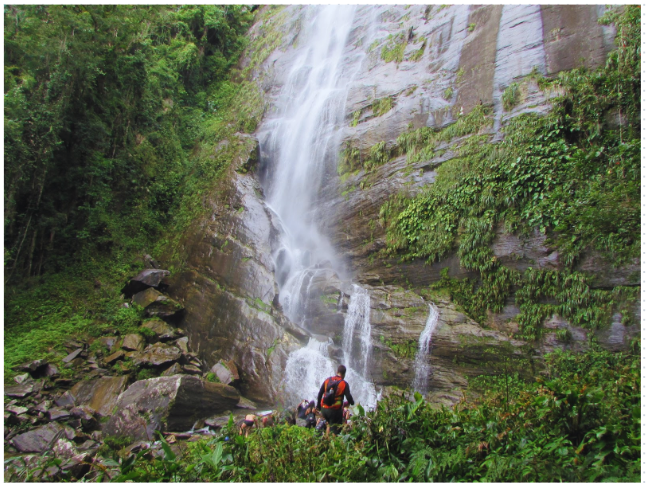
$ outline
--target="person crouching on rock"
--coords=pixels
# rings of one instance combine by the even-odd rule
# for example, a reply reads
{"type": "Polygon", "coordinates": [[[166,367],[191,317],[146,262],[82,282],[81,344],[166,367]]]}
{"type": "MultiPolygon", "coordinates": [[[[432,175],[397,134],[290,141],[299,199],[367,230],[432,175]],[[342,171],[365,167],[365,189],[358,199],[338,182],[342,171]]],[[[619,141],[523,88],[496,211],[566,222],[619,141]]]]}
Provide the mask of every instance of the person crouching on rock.
{"type": "Polygon", "coordinates": [[[327,435],[331,429],[336,435],[340,433],[340,429],[343,423],[343,396],[347,399],[351,405],[354,405],[354,401],[351,395],[349,385],[344,379],[346,372],[346,367],[343,365],[339,365],[336,376],[330,377],[324,381],[319,391],[317,402],[323,417],[328,422],[327,431],[327,435]]]}
{"type": "Polygon", "coordinates": [[[306,423],[306,428],[315,428],[317,421],[315,401],[311,401],[308,406],[305,412],[306,418],[305,417],[306,423]]]}
{"type": "Polygon", "coordinates": [[[308,400],[304,399],[296,408],[295,412],[296,414],[296,424],[301,427],[306,427],[306,411],[309,404],[308,400]]]}
{"type": "Polygon", "coordinates": [[[239,435],[241,435],[244,431],[245,429],[245,437],[248,437],[250,430],[252,427],[257,425],[257,416],[253,414],[249,414],[245,416],[243,423],[242,423],[240,428],[239,435]]]}

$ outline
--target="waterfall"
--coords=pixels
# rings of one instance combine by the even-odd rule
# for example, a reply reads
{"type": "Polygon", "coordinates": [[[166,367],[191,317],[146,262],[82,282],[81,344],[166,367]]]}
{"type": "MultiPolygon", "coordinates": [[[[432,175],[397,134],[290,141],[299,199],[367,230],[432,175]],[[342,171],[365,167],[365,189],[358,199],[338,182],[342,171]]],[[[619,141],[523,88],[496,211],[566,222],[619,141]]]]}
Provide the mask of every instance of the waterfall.
{"type": "Polygon", "coordinates": [[[429,367],[427,363],[430,343],[431,338],[437,326],[439,317],[439,312],[437,308],[433,303],[429,303],[430,311],[424,329],[420,335],[419,339],[418,352],[415,359],[415,377],[413,383],[413,388],[418,392],[424,394],[427,390],[429,367]]]}
{"type": "Polygon", "coordinates": [[[342,345],[344,354],[345,362],[349,362],[357,369],[362,370],[360,373],[362,377],[367,378],[367,368],[371,354],[372,345],[371,340],[370,307],[370,298],[368,290],[354,284],[345,320],[342,345]],[[359,339],[358,341],[360,345],[355,349],[354,347],[356,326],[358,329],[359,339]]]}
{"type": "MultiPolygon", "coordinates": [[[[311,282],[322,268],[333,269],[341,280],[347,278],[345,265],[318,226],[318,194],[323,186],[328,166],[330,174],[337,163],[345,117],[345,105],[350,84],[367,54],[367,46],[347,46],[357,7],[346,5],[327,5],[303,7],[303,23],[292,62],[271,116],[265,120],[258,132],[263,163],[268,167],[267,177],[263,180],[268,206],[277,215],[282,232],[279,248],[274,255],[276,281],[279,287],[279,301],[285,314],[292,322],[305,327],[311,282]]],[[[377,402],[374,387],[366,378],[371,345],[368,292],[355,284],[345,325],[350,327],[343,350],[349,385],[355,400],[371,407],[377,402]],[[354,345],[355,333],[361,341],[354,345]]],[[[285,370],[286,396],[292,399],[315,399],[322,380],[335,373],[335,364],[329,355],[327,337],[321,336],[310,340],[307,346],[294,352],[289,356],[285,370]]]]}

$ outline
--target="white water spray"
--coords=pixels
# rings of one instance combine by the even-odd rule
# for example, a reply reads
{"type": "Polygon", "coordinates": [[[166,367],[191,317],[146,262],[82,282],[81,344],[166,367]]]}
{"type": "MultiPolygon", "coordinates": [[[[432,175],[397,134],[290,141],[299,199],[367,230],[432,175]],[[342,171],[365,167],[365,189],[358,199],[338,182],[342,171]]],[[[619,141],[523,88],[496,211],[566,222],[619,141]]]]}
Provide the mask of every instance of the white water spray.
{"type": "Polygon", "coordinates": [[[437,326],[439,318],[439,311],[433,303],[429,303],[430,312],[424,329],[420,335],[418,351],[415,360],[415,377],[413,383],[413,388],[418,392],[424,394],[427,389],[429,370],[429,366],[427,362],[431,338],[437,326]]]}
{"type": "MultiPolygon", "coordinates": [[[[324,182],[328,166],[330,174],[337,161],[345,115],[345,104],[350,83],[366,55],[366,45],[358,50],[347,45],[357,7],[345,5],[329,5],[304,8],[306,19],[302,27],[296,55],[276,104],[276,115],[266,120],[258,132],[262,153],[269,168],[269,177],[265,182],[268,206],[278,215],[283,234],[279,249],[274,256],[276,277],[279,287],[279,301],[287,317],[296,324],[306,327],[307,309],[311,284],[319,271],[333,269],[341,279],[345,279],[345,267],[328,240],[318,230],[318,194],[324,182]]],[[[376,393],[373,385],[366,378],[371,345],[371,329],[369,319],[369,296],[367,291],[355,284],[345,325],[350,327],[343,352],[348,371],[346,377],[355,400],[370,408],[376,404],[376,393]]],[[[323,337],[312,338],[307,346],[292,353],[289,357],[285,371],[286,397],[296,401],[304,398],[315,399],[322,381],[335,373],[336,364],[330,358],[328,348],[333,342],[323,337]]]]}

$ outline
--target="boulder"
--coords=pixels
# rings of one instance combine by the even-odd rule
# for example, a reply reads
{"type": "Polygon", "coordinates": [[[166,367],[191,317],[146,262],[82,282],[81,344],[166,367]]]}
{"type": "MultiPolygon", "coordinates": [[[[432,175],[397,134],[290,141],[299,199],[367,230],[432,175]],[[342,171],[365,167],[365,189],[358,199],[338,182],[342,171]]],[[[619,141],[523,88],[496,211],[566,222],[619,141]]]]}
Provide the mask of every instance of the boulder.
{"type": "Polygon", "coordinates": [[[94,380],[85,380],[78,383],[70,390],[70,394],[74,397],[75,406],[87,405],[101,415],[106,416],[111,414],[120,394],[127,388],[128,376],[122,376],[120,377],[104,377],[94,380]]]}
{"type": "Polygon", "coordinates": [[[183,337],[178,339],[174,342],[177,347],[184,353],[188,353],[189,352],[188,345],[188,337],[183,337]]]}
{"type": "Polygon", "coordinates": [[[52,405],[52,401],[48,400],[45,400],[40,403],[34,407],[34,411],[37,412],[46,412],[52,405]]]}
{"type": "Polygon", "coordinates": [[[5,396],[19,398],[23,398],[31,394],[34,390],[34,381],[29,382],[19,385],[6,387],[4,391],[5,396]]]}
{"type": "Polygon", "coordinates": [[[99,339],[100,343],[104,346],[110,351],[114,350],[113,349],[119,341],[119,337],[113,336],[109,336],[107,337],[103,337],[99,339]]]}
{"type": "Polygon", "coordinates": [[[125,355],[125,351],[119,350],[118,351],[108,356],[104,359],[104,364],[108,366],[112,365],[119,360],[123,359],[125,355]]]}
{"type": "Polygon", "coordinates": [[[198,367],[194,365],[184,365],[182,368],[185,373],[195,375],[201,375],[202,373],[201,369],[198,367]]]}
{"type": "Polygon", "coordinates": [[[169,377],[161,377],[138,381],[131,385],[117,400],[117,410],[103,428],[104,435],[115,436],[128,436],[135,440],[155,440],[154,432],[158,430],[163,431],[185,431],[190,429],[197,420],[233,409],[240,400],[240,393],[235,389],[226,385],[208,382],[196,376],[181,375],[169,377]]]}
{"type": "Polygon", "coordinates": [[[155,333],[155,337],[149,340],[151,341],[167,341],[176,338],[175,328],[167,323],[160,319],[153,319],[145,322],[140,326],[147,328],[155,333]]]}
{"type": "Polygon", "coordinates": [[[28,452],[43,453],[51,449],[53,445],[57,440],[65,435],[65,430],[64,426],[58,423],[50,423],[46,425],[16,436],[11,440],[11,444],[21,453],[30,453],[28,452]]]}
{"type": "Polygon", "coordinates": [[[35,360],[28,363],[24,364],[21,365],[16,368],[17,371],[22,371],[31,373],[48,364],[47,363],[46,361],[42,359],[38,359],[40,360],[35,360]]]}
{"type": "Polygon", "coordinates": [[[209,427],[210,428],[218,430],[224,427],[228,424],[230,417],[228,416],[218,416],[220,417],[216,417],[210,418],[205,420],[205,425],[209,427]]]}
{"type": "Polygon", "coordinates": [[[122,348],[126,350],[133,351],[138,351],[143,349],[145,344],[145,338],[138,334],[130,334],[126,335],[122,344],[122,348]]]}
{"type": "Polygon", "coordinates": [[[174,346],[170,346],[162,343],[155,343],[157,344],[150,345],[142,351],[132,353],[130,356],[132,360],[136,365],[143,366],[158,366],[174,362],[180,359],[182,354],[178,348],[174,346]]]}
{"type": "Polygon", "coordinates": [[[129,282],[122,290],[126,297],[130,297],[135,294],[146,290],[149,288],[156,288],[160,286],[164,277],[169,275],[171,273],[167,270],[155,269],[146,269],[130,280],[129,282]]]}
{"type": "Polygon", "coordinates": [[[178,316],[183,312],[184,308],[180,303],[166,296],[152,288],[151,288],[136,294],[133,296],[132,301],[145,309],[145,315],[152,317],[156,317],[164,319],[173,319],[178,316]]]}
{"type": "Polygon", "coordinates": [[[69,354],[69,355],[62,359],[62,362],[67,363],[65,364],[70,363],[78,357],[82,353],[83,349],[84,348],[79,348],[74,351],[69,354]]]}
{"type": "Polygon", "coordinates": [[[73,406],[75,402],[75,397],[69,392],[71,391],[65,391],[61,396],[54,398],[54,403],[55,405],[60,407],[73,406]]]}
{"type": "Polygon", "coordinates": [[[16,415],[20,415],[25,413],[28,412],[28,408],[20,406],[8,405],[4,408],[8,411],[16,415]]]}
{"type": "Polygon", "coordinates": [[[239,382],[240,378],[236,365],[233,360],[227,361],[221,360],[210,369],[214,373],[221,383],[226,384],[233,384],[239,382]]]}
{"type": "Polygon", "coordinates": [[[91,453],[87,452],[80,453],[72,442],[65,439],[62,439],[57,441],[52,449],[55,456],[62,461],[60,467],[62,471],[78,479],[87,473],[90,469],[91,453]]]}
{"type": "Polygon", "coordinates": [[[184,373],[181,365],[177,363],[174,363],[173,365],[164,371],[161,375],[164,376],[171,376],[184,373]]]}
{"type": "Polygon", "coordinates": [[[45,413],[50,421],[56,421],[66,419],[70,417],[70,412],[64,409],[60,408],[52,408],[45,413]]]}
{"type": "Polygon", "coordinates": [[[14,377],[14,381],[18,383],[18,384],[22,384],[30,380],[31,378],[30,374],[26,372],[26,373],[19,375],[14,377]]]}

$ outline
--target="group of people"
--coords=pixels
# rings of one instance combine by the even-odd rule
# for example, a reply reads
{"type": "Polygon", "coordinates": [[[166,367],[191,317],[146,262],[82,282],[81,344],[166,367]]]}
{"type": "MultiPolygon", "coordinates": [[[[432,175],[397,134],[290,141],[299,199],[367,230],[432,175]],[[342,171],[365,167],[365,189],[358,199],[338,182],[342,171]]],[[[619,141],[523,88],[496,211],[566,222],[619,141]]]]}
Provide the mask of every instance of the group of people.
{"type": "MultiPolygon", "coordinates": [[[[327,378],[322,384],[316,401],[303,400],[295,409],[283,417],[288,424],[296,424],[308,428],[314,428],[320,431],[326,431],[327,436],[330,432],[338,435],[345,424],[349,423],[351,416],[350,404],[355,405],[350,390],[349,384],[345,381],[346,369],[345,365],[340,365],[335,376],[327,378]]],[[[240,425],[239,434],[248,435],[253,426],[266,427],[274,425],[278,417],[273,414],[263,417],[260,424],[259,417],[254,414],[248,414],[240,425]]]]}

